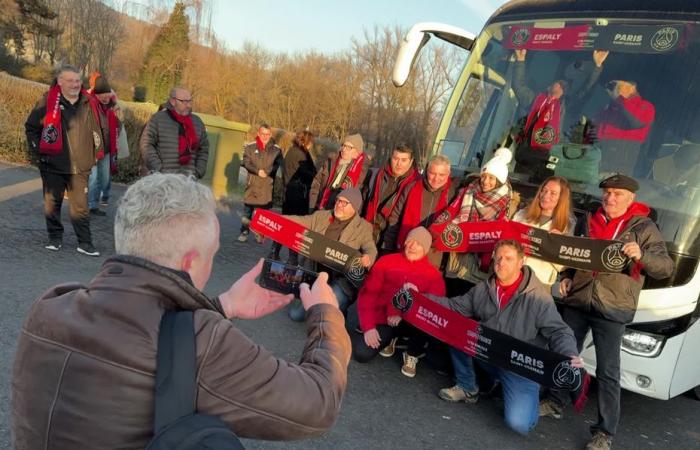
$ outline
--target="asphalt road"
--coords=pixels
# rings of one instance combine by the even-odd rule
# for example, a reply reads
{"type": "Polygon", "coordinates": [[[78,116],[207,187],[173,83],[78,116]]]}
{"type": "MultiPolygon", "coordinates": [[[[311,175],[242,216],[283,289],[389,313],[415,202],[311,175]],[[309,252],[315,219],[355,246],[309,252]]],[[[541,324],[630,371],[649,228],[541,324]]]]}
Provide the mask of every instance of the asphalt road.
{"type": "MultiPolygon", "coordinates": [[[[583,447],[588,438],[588,427],[596,418],[596,404],[594,391],[583,415],[576,415],[572,410],[560,421],[544,419],[529,437],[523,438],[509,431],[502,422],[502,402],[497,398],[482,399],[477,405],[448,404],[437,398],[436,391],[453,383],[449,377],[439,375],[422,362],[414,379],[405,378],[400,372],[400,357],[397,353],[393,359],[378,358],[364,366],[353,362],[349,366],[349,383],[340,418],[332,430],[320,438],[291,443],[245,441],[246,447],[252,449],[433,449],[495,448],[500,449],[575,449],[583,447]]],[[[92,229],[95,245],[103,254],[95,259],[75,252],[75,236],[69,224],[66,205],[63,214],[66,231],[61,252],[50,252],[44,249],[46,234],[42,211],[41,182],[35,169],[0,164],[0,327],[0,448],[10,448],[9,409],[12,364],[18,330],[33,300],[51,285],[67,281],[87,282],[107,256],[113,254],[112,225],[114,203],[107,208],[108,216],[92,219],[92,229]]],[[[613,448],[636,450],[648,448],[680,449],[700,448],[699,402],[686,395],[667,401],[656,400],[625,392],[622,399],[622,419],[613,448]]],[[[242,244],[235,240],[238,233],[240,205],[235,203],[232,208],[222,207],[220,217],[222,228],[221,245],[206,292],[213,295],[223,291],[265,253],[265,248],[253,242],[242,244]]],[[[263,319],[252,321],[238,321],[237,325],[253,339],[283,358],[294,361],[299,358],[304,338],[303,325],[290,322],[283,310],[263,319]]],[[[124,186],[113,186],[113,201],[124,191],[124,186]]],[[[347,328],[354,329],[354,313],[352,309],[347,328]]]]}

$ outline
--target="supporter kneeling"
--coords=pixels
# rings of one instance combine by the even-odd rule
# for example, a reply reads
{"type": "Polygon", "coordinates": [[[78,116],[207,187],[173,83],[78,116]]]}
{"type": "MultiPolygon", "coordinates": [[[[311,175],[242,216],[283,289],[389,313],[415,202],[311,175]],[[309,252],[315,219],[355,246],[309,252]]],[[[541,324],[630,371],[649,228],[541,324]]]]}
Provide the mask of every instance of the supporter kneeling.
{"type": "MultiPolygon", "coordinates": [[[[575,338],[571,330],[563,321],[556,309],[552,296],[528,266],[524,266],[524,252],[521,244],[513,240],[502,240],[497,243],[494,250],[494,274],[471,289],[464,295],[452,298],[430,297],[435,301],[466,316],[481,322],[484,326],[508,334],[513,337],[565,355],[571,355],[572,366],[582,368],[584,363],[578,355],[575,338]]],[[[539,385],[510,371],[502,369],[481,361],[476,361],[486,372],[503,385],[505,421],[508,427],[521,434],[528,434],[538,422],[539,385]]],[[[476,381],[472,357],[451,347],[450,350],[455,371],[456,385],[439,391],[439,398],[451,402],[477,403],[479,390],[476,381]]]]}
{"type": "MultiPolygon", "coordinates": [[[[428,260],[427,255],[432,243],[432,237],[425,227],[417,227],[408,233],[402,253],[390,254],[380,258],[370,271],[359,293],[357,310],[362,334],[352,335],[353,358],[359,362],[367,362],[381,352],[382,356],[392,356],[398,333],[398,326],[401,320],[400,313],[392,304],[393,295],[402,288],[405,283],[412,283],[422,292],[440,296],[445,295],[445,285],[441,274],[428,260]]],[[[408,350],[403,354],[404,364],[401,372],[408,377],[415,376],[418,359],[424,352],[429,336],[407,324],[402,329],[409,337],[408,350]]]]}

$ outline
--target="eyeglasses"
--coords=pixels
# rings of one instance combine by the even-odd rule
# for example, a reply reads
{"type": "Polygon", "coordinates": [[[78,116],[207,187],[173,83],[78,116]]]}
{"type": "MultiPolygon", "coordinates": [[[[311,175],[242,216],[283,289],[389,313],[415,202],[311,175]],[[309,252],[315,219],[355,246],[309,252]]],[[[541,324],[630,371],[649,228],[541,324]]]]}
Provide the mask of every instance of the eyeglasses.
{"type": "Polygon", "coordinates": [[[343,199],[336,199],[335,205],[336,204],[337,206],[344,207],[351,203],[347,200],[343,199]]]}
{"type": "Polygon", "coordinates": [[[182,99],[175,97],[171,97],[174,99],[183,103],[187,104],[191,104],[193,101],[193,99],[182,99]]]}

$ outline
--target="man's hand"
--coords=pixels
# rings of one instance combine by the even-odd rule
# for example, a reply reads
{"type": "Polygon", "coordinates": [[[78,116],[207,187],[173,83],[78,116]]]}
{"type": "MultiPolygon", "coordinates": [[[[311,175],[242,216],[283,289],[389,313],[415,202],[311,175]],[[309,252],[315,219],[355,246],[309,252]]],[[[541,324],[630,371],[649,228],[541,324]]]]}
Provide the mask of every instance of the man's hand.
{"type": "Polygon", "coordinates": [[[593,53],[593,59],[596,66],[597,67],[601,67],[603,63],[608,56],[609,55],[609,51],[605,50],[594,50],[593,53]]]}
{"type": "Polygon", "coordinates": [[[571,360],[571,366],[575,368],[584,368],[584,363],[583,359],[579,356],[572,356],[570,362],[571,360]]]}
{"type": "Polygon", "coordinates": [[[394,327],[398,326],[402,319],[401,316],[397,315],[387,316],[387,321],[388,325],[394,327]]]}
{"type": "Polygon", "coordinates": [[[325,272],[321,272],[310,289],[308,283],[302,283],[300,287],[300,297],[305,310],[307,310],[317,304],[327,304],[332,305],[338,308],[338,301],[332,289],[328,284],[328,274],[325,272]]]}
{"type": "Polygon", "coordinates": [[[232,285],[230,289],[219,296],[220,302],[227,318],[256,319],[276,311],[287,304],[293,299],[293,295],[289,294],[282,294],[261,287],[255,280],[260,274],[263,266],[263,259],[260,259],[258,263],[248,272],[232,285]]]}
{"type": "Polygon", "coordinates": [[[515,51],[516,61],[522,62],[525,61],[527,50],[525,49],[516,49],[515,51]]]}
{"type": "Polygon", "coordinates": [[[360,259],[362,266],[366,268],[370,266],[371,264],[371,260],[370,256],[365,254],[366,255],[362,255],[361,259],[360,259]]]}
{"type": "Polygon", "coordinates": [[[259,169],[258,172],[258,176],[262,178],[266,178],[268,176],[266,172],[262,169],[259,169]]]}
{"type": "Polygon", "coordinates": [[[367,346],[371,348],[375,349],[379,348],[380,344],[380,336],[376,328],[372,328],[374,329],[369,330],[364,333],[364,339],[367,346]]]}
{"type": "Polygon", "coordinates": [[[563,278],[560,283],[559,288],[559,293],[562,297],[566,297],[570,291],[572,287],[573,283],[573,280],[569,278],[563,278]]]}
{"type": "Polygon", "coordinates": [[[642,250],[636,242],[629,242],[624,244],[621,251],[635,262],[640,260],[642,256],[642,250]]]}

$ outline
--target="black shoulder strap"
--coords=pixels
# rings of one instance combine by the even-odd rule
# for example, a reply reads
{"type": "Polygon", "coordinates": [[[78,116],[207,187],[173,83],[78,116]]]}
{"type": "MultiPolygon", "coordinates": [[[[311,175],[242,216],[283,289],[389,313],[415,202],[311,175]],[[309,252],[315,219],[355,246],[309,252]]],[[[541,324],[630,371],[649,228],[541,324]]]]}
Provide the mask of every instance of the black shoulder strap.
{"type": "Polygon", "coordinates": [[[166,311],[161,320],[158,342],[156,377],[154,430],[157,434],[161,429],[180,418],[195,412],[196,390],[196,361],[194,328],[192,311],[166,311]]]}

